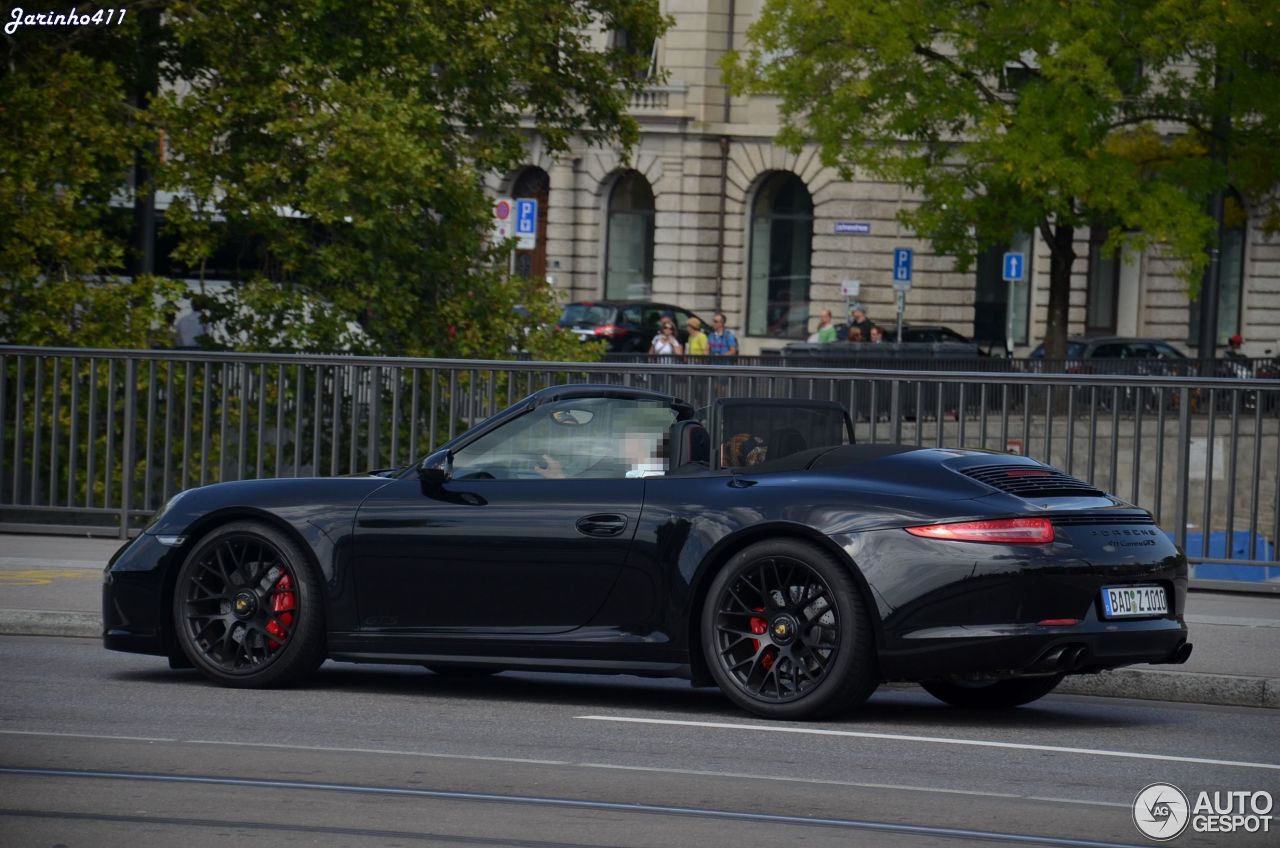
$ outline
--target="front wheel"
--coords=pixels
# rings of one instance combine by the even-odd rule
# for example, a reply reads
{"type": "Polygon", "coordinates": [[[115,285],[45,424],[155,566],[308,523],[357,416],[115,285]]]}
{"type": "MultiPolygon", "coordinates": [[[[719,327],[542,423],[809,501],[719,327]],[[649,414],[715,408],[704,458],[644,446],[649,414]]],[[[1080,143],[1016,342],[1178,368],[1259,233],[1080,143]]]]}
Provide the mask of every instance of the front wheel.
{"type": "Polygon", "coordinates": [[[847,570],[824,550],[796,539],[756,543],[736,554],[713,579],[704,604],[701,625],[702,647],[711,672],[722,692],[744,709],[770,719],[815,719],[858,706],[870,696],[878,681],[871,627],[860,593],[847,570]]]}
{"type": "Polygon", "coordinates": [[[243,688],[263,688],[293,682],[315,670],[324,659],[325,635],[320,584],[304,554],[293,541],[274,528],[256,522],[240,521],[221,526],[199,541],[179,569],[173,596],[173,613],[176,636],[183,652],[206,677],[224,685],[243,688]]]}
{"type": "Polygon", "coordinates": [[[952,706],[964,708],[1011,708],[1032,702],[1041,698],[1053,691],[1065,676],[1060,674],[1046,677],[1028,677],[978,683],[968,683],[944,680],[924,681],[920,685],[934,697],[952,706]]]}

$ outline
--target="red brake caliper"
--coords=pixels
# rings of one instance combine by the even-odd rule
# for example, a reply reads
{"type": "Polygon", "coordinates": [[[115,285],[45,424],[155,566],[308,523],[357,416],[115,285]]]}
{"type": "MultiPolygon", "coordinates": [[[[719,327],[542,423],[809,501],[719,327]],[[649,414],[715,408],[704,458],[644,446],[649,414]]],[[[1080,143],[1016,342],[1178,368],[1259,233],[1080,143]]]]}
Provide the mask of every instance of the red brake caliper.
{"type": "MultiPolygon", "coordinates": [[[[271,609],[278,616],[279,622],[274,618],[266,624],[266,632],[278,640],[283,641],[287,635],[285,628],[293,626],[294,615],[292,611],[296,609],[296,596],[294,592],[290,575],[286,573],[281,577],[277,583],[271,599],[271,609]]],[[[268,646],[271,651],[279,647],[280,642],[268,639],[268,646]]]]}
{"type": "MultiPolygon", "coordinates": [[[[750,628],[752,633],[756,635],[764,635],[767,631],[768,623],[766,619],[754,616],[750,618],[750,628]]],[[[761,659],[761,665],[766,671],[771,668],[775,660],[775,652],[771,650],[766,652],[761,659]]],[[[753,651],[758,651],[760,647],[760,640],[752,639],[753,651]]],[[[758,607],[753,610],[759,612],[764,612],[763,607],[758,607]]]]}

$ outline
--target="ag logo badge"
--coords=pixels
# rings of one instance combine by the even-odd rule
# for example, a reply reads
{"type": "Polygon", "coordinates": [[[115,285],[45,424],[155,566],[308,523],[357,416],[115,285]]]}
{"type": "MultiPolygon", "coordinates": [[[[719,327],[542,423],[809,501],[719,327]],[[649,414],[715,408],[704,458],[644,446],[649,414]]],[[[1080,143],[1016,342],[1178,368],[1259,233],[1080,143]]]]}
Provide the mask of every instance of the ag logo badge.
{"type": "Polygon", "coordinates": [[[1179,788],[1167,783],[1155,783],[1147,786],[1138,793],[1133,803],[1133,818],[1136,826],[1146,837],[1158,841],[1165,841],[1177,838],[1186,828],[1190,818],[1190,807],[1186,796],[1179,788]]]}

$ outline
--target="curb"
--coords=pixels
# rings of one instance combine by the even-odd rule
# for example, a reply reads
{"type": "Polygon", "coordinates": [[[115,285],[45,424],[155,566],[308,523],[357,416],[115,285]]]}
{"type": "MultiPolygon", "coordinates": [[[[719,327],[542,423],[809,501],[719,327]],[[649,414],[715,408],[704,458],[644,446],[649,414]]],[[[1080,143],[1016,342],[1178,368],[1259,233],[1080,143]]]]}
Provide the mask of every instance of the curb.
{"type": "MultiPolygon", "coordinates": [[[[1280,678],[1240,676],[1130,668],[1067,677],[1054,692],[1062,694],[1081,695],[1167,701],[1213,705],[1280,709],[1280,678]]],[[[102,634],[101,614],[88,612],[0,609],[0,635],[55,636],[87,638],[100,638],[102,634]]]]}
{"type": "Polygon", "coordinates": [[[1280,709],[1280,679],[1272,678],[1127,668],[1100,672],[1096,674],[1068,676],[1056,689],[1058,693],[1184,702],[1214,705],[1255,707],[1280,709]]]}
{"type": "Polygon", "coordinates": [[[101,614],[86,612],[0,609],[0,635],[62,636],[75,637],[100,638],[102,634],[101,614]]]}

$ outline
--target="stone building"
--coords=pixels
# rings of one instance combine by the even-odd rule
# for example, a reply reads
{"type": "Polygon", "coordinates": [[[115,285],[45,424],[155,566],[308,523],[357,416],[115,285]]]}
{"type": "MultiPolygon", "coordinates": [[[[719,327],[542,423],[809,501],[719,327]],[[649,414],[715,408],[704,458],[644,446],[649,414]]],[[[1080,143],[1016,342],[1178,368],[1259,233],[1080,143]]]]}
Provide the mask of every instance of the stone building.
{"type": "MultiPolygon", "coordinates": [[[[549,274],[565,299],[647,298],[679,305],[706,316],[720,308],[750,354],[809,336],[821,307],[843,312],[842,280],[860,280],[860,299],[875,322],[894,321],[893,250],[903,246],[914,250],[913,287],[905,301],[906,322],[943,324],[994,348],[1004,346],[1011,289],[1003,280],[999,249],[982,256],[971,271],[958,274],[951,256],[941,255],[896,222],[895,214],[913,199],[902,186],[868,179],[843,180],[820,162],[815,147],[793,153],[774,144],[779,122],[772,97],[728,97],[718,64],[728,49],[745,45],[747,27],[758,17],[763,0],[662,0],[663,11],[674,18],[675,26],[653,47],[653,66],[666,72],[665,82],[648,87],[630,106],[641,127],[641,140],[626,163],[616,151],[584,147],[554,160],[532,136],[526,167],[491,181],[493,195],[540,199],[538,248],[514,255],[515,268],[523,274],[549,274]]],[[[1105,259],[1090,248],[1105,239],[1105,233],[1080,232],[1071,294],[1070,333],[1164,338],[1193,351],[1197,312],[1170,264],[1154,252],[1105,259]]],[[[1280,238],[1267,239],[1256,216],[1244,212],[1231,225],[1224,245],[1219,341],[1240,332],[1250,356],[1280,350],[1280,238]]],[[[1012,288],[1014,353],[1025,356],[1044,336],[1048,297],[1049,248],[1036,233],[1009,247],[1029,255],[1028,281],[1012,288]]]]}

